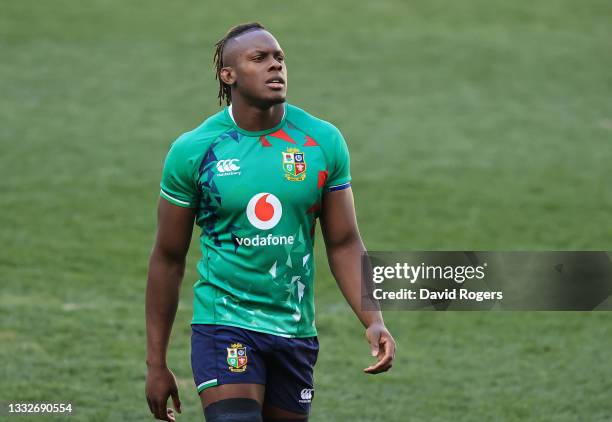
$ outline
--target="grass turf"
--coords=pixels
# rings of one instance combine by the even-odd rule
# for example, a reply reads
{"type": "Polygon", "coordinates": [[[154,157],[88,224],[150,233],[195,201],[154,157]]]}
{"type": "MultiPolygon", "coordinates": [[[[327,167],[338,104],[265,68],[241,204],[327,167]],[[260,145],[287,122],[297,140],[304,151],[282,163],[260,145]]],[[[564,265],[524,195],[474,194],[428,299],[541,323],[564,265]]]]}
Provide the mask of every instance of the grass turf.
{"type": "MultiPolygon", "coordinates": [[[[231,24],[258,19],[275,33],[286,51],[290,80],[289,101],[339,125],[348,140],[352,156],[353,185],[361,232],[368,247],[373,250],[434,249],[485,250],[610,249],[612,98],[610,3],[603,1],[417,1],[297,3],[216,2],[108,1],[4,1],[0,18],[0,82],[2,219],[0,265],[0,359],[0,401],[72,401],[77,421],[151,420],[144,396],[144,288],[148,254],[152,244],[161,163],[172,139],[218,109],[211,63],[212,46],[231,24]]],[[[608,420],[611,413],[612,370],[607,353],[612,345],[609,313],[447,313],[387,312],[386,319],[400,346],[396,364],[390,373],[372,378],[360,372],[370,361],[363,333],[331,279],[318,237],[317,313],[321,345],[312,421],[495,420],[608,420]]],[[[168,360],[179,380],[185,421],[202,418],[189,367],[191,298],[198,252],[194,238],[168,360]]]]}

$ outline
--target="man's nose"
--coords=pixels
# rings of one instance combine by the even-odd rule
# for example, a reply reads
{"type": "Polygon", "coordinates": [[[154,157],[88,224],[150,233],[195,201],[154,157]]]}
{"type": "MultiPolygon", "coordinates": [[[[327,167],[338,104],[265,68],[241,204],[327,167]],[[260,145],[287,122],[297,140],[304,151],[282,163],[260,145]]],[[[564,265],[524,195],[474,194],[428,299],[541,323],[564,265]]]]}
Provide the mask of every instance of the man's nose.
{"type": "Polygon", "coordinates": [[[282,70],[283,66],[283,63],[274,58],[273,57],[270,66],[270,70],[282,70]]]}

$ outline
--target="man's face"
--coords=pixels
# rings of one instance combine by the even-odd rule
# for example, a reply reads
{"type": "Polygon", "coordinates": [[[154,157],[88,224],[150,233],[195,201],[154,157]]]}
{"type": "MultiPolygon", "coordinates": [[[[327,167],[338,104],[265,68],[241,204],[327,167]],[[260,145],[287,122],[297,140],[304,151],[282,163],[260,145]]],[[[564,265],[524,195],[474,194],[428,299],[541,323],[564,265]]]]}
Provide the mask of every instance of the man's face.
{"type": "Polygon", "coordinates": [[[250,103],[260,106],[265,107],[284,102],[286,98],[287,88],[287,71],[284,60],[284,53],[275,38],[268,32],[264,30],[254,30],[229,40],[225,48],[223,61],[225,66],[220,73],[221,79],[233,88],[233,96],[241,95],[250,103]]]}

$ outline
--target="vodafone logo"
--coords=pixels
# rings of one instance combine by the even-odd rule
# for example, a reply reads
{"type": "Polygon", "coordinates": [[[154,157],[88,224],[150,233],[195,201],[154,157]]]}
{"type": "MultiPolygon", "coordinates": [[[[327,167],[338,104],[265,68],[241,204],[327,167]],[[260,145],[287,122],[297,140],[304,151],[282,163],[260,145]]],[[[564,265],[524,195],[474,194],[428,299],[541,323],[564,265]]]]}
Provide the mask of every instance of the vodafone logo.
{"type": "Polygon", "coordinates": [[[276,226],[280,220],[282,215],[282,206],[280,200],[274,195],[270,193],[258,193],[251,198],[247,205],[246,214],[249,221],[256,228],[263,230],[268,230],[276,226]]]}
{"type": "MultiPolygon", "coordinates": [[[[248,203],[246,210],[246,214],[249,221],[253,226],[261,230],[269,230],[276,226],[280,220],[282,215],[282,206],[280,201],[274,194],[263,192],[265,193],[259,193],[253,196],[248,203]]],[[[269,233],[262,236],[258,234],[252,237],[236,237],[234,240],[236,247],[242,246],[249,247],[264,247],[282,245],[292,245],[294,242],[294,237],[290,235],[275,235],[269,233]]]]}

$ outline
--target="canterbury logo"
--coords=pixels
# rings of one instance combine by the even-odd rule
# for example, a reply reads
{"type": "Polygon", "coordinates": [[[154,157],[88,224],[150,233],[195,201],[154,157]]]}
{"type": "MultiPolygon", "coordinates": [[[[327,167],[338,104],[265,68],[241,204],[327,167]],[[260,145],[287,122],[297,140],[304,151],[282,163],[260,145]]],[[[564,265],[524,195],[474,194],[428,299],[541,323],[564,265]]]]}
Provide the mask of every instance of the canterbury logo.
{"type": "Polygon", "coordinates": [[[313,395],[314,389],[306,388],[301,390],[300,394],[301,400],[298,401],[301,403],[310,403],[313,395]]]}
{"type": "Polygon", "coordinates": [[[239,169],[240,171],[240,166],[236,164],[240,160],[238,159],[228,159],[224,160],[219,160],[216,165],[216,167],[219,173],[229,173],[236,174],[233,172],[237,172],[239,169]]]}

